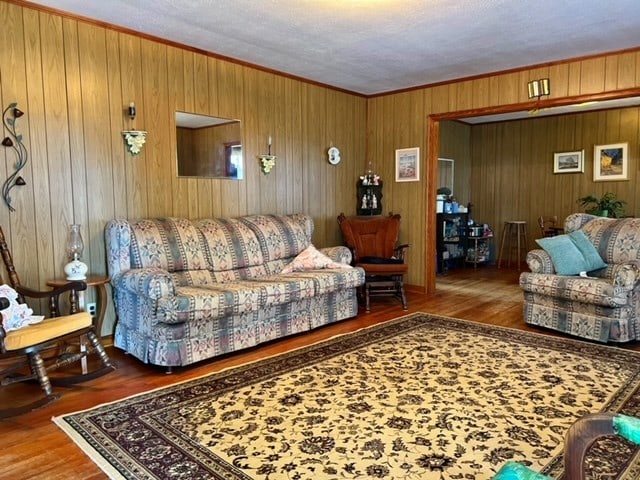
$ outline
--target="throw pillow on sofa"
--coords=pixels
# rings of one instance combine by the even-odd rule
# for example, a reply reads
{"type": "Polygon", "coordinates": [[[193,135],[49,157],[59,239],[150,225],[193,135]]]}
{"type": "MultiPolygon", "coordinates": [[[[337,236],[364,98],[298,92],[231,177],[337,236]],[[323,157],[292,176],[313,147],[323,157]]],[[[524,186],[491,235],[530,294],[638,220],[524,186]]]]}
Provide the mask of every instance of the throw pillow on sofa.
{"type": "Polygon", "coordinates": [[[568,234],[536,239],[536,243],[550,255],[556,273],[563,275],[576,275],[582,272],[587,272],[607,267],[605,263],[600,256],[597,250],[581,229],[568,234]]]}
{"type": "Polygon", "coordinates": [[[301,252],[298,256],[281,271],[281,273],[290,273],[298,271],[318,269],[345,268],[352,268],[350,265],[336,262],[316,249],[311,243],[306,249],[301,252]]]}

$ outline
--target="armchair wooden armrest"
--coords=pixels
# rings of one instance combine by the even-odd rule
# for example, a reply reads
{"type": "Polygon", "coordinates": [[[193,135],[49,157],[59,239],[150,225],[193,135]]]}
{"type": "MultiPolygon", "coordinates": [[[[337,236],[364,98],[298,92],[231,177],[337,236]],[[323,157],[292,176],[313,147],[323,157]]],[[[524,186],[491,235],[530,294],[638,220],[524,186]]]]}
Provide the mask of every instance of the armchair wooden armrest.
{"type": "Polygon", "coordinates": [[[25,303],[24,297],[38,299],[49,298],[49,309],[51,318],[60,316],[59,301],[59,296],[66,292],[70,292],[71,313],[77,313],[78,309],[78,305],[77,292],[86,290],[87,286],[85,282],[81,281],[70,281],[58,287],[53,287],[49,290],[40,291],[21,285],[17,285],[14,287],[19,296],[19,303],[25,303]]]}
{"type": "Polygon", "coordinates": [[[406,250],[412,245],[409,244],[401,244],[403,245],[399,245],[394,248],[394,255],[395,257],[404,261],[405,255],[406,250]]]}

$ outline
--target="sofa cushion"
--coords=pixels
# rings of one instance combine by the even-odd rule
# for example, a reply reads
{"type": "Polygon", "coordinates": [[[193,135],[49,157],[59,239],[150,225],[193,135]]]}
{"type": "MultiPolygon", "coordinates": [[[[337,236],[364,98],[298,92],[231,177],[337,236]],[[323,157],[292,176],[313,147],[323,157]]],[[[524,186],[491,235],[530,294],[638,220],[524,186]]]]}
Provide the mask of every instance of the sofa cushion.
{"type": "Polygon", "coordinates": [[[310,245],[313,231],[313,222],[309,216],[301,214],[293,214],[291,215],[256,215],[241,217],[240,221],[250,228],[255,235],[260,245],[265,263],[269,261],[294,257],[310,245]]]}
{"type": "Polygon", "coordinates": [[[131,268],[161,268],[170,272],[184,270],[205,270],[211,267],[204,252],[203,240],[198,230],[190,220],[179,218],[160,218],[156,219],[144,219],[131,221],[131,241],[130,246],[131,268]]]}
{"type": "Polygon", "coordinates": [[[313,280],[315,287],[315,291],[316,295],[321,295],[343,289],[358,287],[364,283],[364,269],[357,267],[356,268],[335,270],[308,270],[295,273],[295,278],[308,278],[313,280]]]}
{"type": "Polygon", "coordinates": [[[575,275],[581,272],[587,272],[607,267],[593,245],[581,230],[578,230],[569,234],[537,239],[535,240],[551,257],[556,273],[563,275],[575,275]]]}
{"type": "Polygon", "coordinates": [[[245,268],[263,264],[265,260],[264,255],[255,233],[246,225],[238,219],[206,219],[198,222],[197,226],[202,234],[207,251],[209,255],[213,271],[220,272],[245,268]]]}
{"type": "Polygon", "coordinates": [[[208,318],[214,319],[225,316],[243,314],[256,311],[267,306],[279,305],[315,296],[317,289],[312,278],[302,277],[276,276],[269,276],[254,280],[244,280],[221,284],[212,284],[202,288],[188,286],[176,288],[176,296],[163,298],[158,301],[158,313],[159,321],[166,323],[177,323],[208,318]]]}

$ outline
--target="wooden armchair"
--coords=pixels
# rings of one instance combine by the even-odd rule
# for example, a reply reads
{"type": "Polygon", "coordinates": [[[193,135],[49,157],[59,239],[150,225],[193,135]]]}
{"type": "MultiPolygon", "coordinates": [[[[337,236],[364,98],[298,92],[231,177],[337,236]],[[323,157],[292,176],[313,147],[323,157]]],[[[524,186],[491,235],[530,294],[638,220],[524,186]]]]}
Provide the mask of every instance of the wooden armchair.
{"type": "Polygon", "coordinates": [[[342,212],[338,217],[338,222],[340,226],[345,244],[352,252],[354,265],[363,268],[365,272],[365,283],[362,287],[366,313],[370,311],[370,296],[392,296],[397,298],[401,301],[404,311],[408,309],[403,282],[403,278],[409,268],[405,261],[405,254],[408,244],[397,245],[399,235],[401,218],[398,214],[386,216],[362,217],[346,217],[342,212]]]}
{"type": "MultiPolygon", "coordinates": [[[[572,424],[565,437],[564,452],[564,479],[569,480],[582,480],[586,478],[585,468],[586,464],[585,460],[589,448],[599,439],[609,436],[619,436],[634,444],[640,444],[640,419],[614,413],[606,412],[585,415],[572,424]]],[[[507,462],[493,478],[493,480],[553,480],[549,477],[538,473],[521,464],[514,462],[507,462]]]]}
{"type": "Polygon", "coordinates": [[[563,233],[563,228],[558,225],[558,216],[539,216],[538,219],[538,225],[540,229],[542,237],[551,237],[563,233]]]}
{"type": "MultiPolygon", "coordinates": [[[[52,385],[66,386],[95,378],[112,371],[114,368],[98,338],[90,314],[86,312],[79,312],[64,316],[59,316],[59,296],[68,291],[72,296],[77,291],[86,289],[84,282],[70,282],[60,287],[45,291],[38,291],[22,286],[1,228],[0,229],[0,252],[9,277],[11,286],[17,293],[17,300],[20,304],[24,303],[24,298],[48,299],[51,318],[16,329],[4,329],[10,323],[4,317],[9,315],[10,304],[16,300],[5,297],[0,298],[0,308],[3,312],[3,320],[0,324],[0,388],[7,389],[10,385],[20,382],[37,380],[45,396],[40,394],[31,401],[16,405],[0,407],[0,419],[22,414],[48,404],[59,397],[53,393],[52,385]],[[49,373],[83,360],[92,352],[97,353],[102,366],[86,373],[71,373],[50,378],[49,373]],[[77,348],[70,353],[66,347],[71,344],[84,346],[86,338],[90,344],[89,349],[77,348]]],[[[0,276],[0,285],[5,283],[0,276]]]]}

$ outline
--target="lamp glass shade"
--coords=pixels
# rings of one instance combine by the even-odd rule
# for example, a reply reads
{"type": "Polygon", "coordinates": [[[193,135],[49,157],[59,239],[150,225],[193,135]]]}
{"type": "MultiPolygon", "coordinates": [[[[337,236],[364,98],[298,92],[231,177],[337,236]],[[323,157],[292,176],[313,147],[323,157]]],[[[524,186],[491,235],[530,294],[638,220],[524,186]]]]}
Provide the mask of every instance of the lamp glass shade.
{"type": "Polygon", "coordinates": [[[86,279],[86,274],[88,270],[88,266],[79,260],[83,253],[84,245],[80,230],[81,224],[71,224],[70,226],[67,241],[67,252],[68,256],[71,261],[64,268],[68,280],[82,280],[86,279]]]}
{"type": "Polygon", "coordinates": [[[80,230],[81,226],[80,224],[72,224],[69,229],[67,241],[67,252],[69,259],[78,259],[82,256],[84,245],[80,230]]]}

